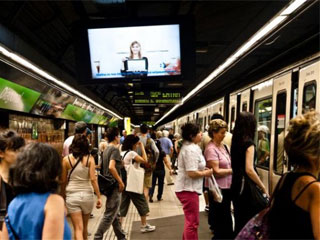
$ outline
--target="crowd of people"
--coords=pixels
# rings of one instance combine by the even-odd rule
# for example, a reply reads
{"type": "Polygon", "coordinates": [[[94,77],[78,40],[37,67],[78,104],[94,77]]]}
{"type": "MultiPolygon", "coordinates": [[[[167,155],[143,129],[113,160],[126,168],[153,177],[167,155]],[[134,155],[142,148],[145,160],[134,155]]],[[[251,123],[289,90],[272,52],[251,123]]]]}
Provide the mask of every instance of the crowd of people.
{"type": "Polygon", "coordinates": [[[75,134],[67,138],[64,144],[62,158],[51,145],[40,143],[30,143],[26,145],[26,141],[11,129],[0,132],[0,219],[2,239],[72,239],[71,231],[66,219],[67,213],[71,218],[74,239],[88,239],[88,223],[93,207],[102,208],[102,194],[106,196],[105,209],[97,230],[94,235],[94,239],[101,239],[111,225],[118,240],[127,239],[127,235],[122,228],[123,219],[126,217],[131,200],[137,210],[141,220],[141,233],[153,232],[157,227],[148,224],[149,204],[154,202],[155,187],[158,183],[157,201],[162,201],[165,183],[174,186],[176,195],[182,205],[185,219],[182,239],[198,239],[199,213],[199,195],[206,193],[209,226],[213,234],[213,239],[234,239],[250,219],[265,208],[269,208],[267,217],[268,235],[271,239],[278,238],[295,238],[320,239],[320,184],[318,180],[320,171],[320,118],[318,113],[310,112],[291,120],[288,132],[284,140],[284,149],[294,169],[281,178],[269,203],[269,194],[255,168],[255,164],[264,164],[269,156],[270,147],[266,135],[269,129],[257,125],[255,116],[248,112],[242,112],[238,115],[232,134],[228,130],[228,125],[220,114],[213,114],[205,135],[195,123],[186,123],[181,129],[181,135],[170,130],[152,131],[144,124],[140,126],[140,134],[129,134],[114,127],[107,129],[99,144],[99,150],[93,149],[88,138],[89,131],[86,122],[77,122],[75,126],[75,134]],[[216,180],[217,187],[221,190],[222,200],[218,202],[209,189],[209,182],[213,176],[216,180]],[[267,203],[263,206],[256,204],[252,191],[252,186],[259,190],[267,203]],[[108,188],[101,188],[100,176],[108,188]],[[258,136],[257,147],[254,140],[258,136]],[[178,174],[175,179],[172,174],[178,174]],[[233,225],[232,212],[234,217],[233,225]]]}

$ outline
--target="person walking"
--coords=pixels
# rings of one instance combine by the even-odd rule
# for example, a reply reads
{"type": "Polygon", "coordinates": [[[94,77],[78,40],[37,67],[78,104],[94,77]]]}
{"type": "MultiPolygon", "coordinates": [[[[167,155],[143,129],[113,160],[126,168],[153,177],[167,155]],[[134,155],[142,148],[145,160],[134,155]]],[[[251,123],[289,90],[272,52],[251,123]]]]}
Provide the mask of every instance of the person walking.
{"type": "Polygon", "coordinates": [[[86,137],[82,134],[76,134],[73,139],[70,149],[71,154],[63,158],[63,165],[61,177],[61,195],[66,199],[66,206],[74,228],[74,239],[87,239],[88,235],[88,230],[87,230],[89,218],[94,205],[94,198],[93,189],[96,194],[98,199],[96,205],[97,209],[102,207],[101,197],[95,174],[95,162],[89,151],[89,143],[86,137]]]}
{"type": "Polygon", "coordinates": [[[107,148],[103,154],[102,164],[103,168],[99,171],[112,183],[112,187],[106,201],[106,208],[97,230],[94,236],[94,239],[103,239],[104,234],[110,227],[112,225],[115,234],[118,240],[125,240],[126,236],[121,227],[118,214],[121,201],[121,194],[125,187],[121,177],[121,169],[123,164],[119,149],[118,147],[120,142],[119,129],[115,127],[108,129],[106,135],[108,139],[109,143],[107,148]]]}

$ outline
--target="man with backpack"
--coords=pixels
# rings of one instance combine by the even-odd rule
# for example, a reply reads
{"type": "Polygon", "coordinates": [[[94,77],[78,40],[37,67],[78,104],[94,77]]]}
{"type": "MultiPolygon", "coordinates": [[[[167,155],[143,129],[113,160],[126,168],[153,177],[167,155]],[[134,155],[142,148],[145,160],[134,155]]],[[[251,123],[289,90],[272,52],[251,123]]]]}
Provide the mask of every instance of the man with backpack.
{"type": "MultiPolygon", "coordinates": [[[[145,173],[144,182],[144,194],[147,201],[148,201],[149,195],[149,190],[152,186],[152,173],[156,167],[156,163],[158,159],[159,155],[159,150],[156,145],[153,139],[148,136],[148,126],[144,124],[143,123],[140,127],[140,131],[141,135],[139,137],[145,148],[146,154],[147,154],[148,164],[144,164],[145,173]]],[[[140,154],[140,149],[138,149],[138,153],[140,154]]]]}

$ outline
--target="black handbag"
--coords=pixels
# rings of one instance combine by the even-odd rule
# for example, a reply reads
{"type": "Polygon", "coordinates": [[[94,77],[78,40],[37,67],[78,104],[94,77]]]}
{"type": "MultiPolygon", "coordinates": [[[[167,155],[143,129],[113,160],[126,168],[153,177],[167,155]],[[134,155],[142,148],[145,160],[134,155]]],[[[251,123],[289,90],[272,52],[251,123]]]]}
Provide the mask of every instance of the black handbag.
{"type": "Polygon", "coordinates": [[[251,200],[252,208],[259,212],[266,208],[269,202],[269,200],[264,194],[260,188],[247,176],[245,176],[245,181],[247,186],[246,186],[249,193],[249,195],[251,198],[251,200]]]}
{"type": "Polygon", "coordinates": [[[106,196],[110,196],[115,188],[117,187],[117,182],[115,179],[106,177],[104,174],[105,170],[103,166],[103,158],[101,162],[101,167],[100,171],[98,175],[98,184],[101,195],[102,194],[106,196]]]}
{"type": "Polygon", "coordinates": [[[112,193],[115,187],[117,187],[117,181],[111,181],[113,180],[106,177],[100,173],[98,175],[98,182],[100,193],[106,196],[110,196],[112,193]]]}

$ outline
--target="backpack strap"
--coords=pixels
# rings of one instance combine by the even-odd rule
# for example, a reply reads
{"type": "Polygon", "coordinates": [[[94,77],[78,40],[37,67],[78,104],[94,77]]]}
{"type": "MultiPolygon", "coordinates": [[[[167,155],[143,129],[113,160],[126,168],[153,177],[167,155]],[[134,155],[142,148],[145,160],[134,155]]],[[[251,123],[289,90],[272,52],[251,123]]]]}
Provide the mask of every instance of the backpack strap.
{"type": "Polygon", "coordinates": [[[70,155],[68,155],[68,160],[71,167],[72,168],[73,167],[72,163],[70,159],[70,155]]]}
{"type": "MultiPolygon", "coordinates": [[[[80,161],[83,159],[79,158],[76,163],[72,168],[70,172],[68,177],[68,181],[67,182],[71,181],[70,180],[71,175],[74,170],[80,162],[80,161]]],[[[70,162],[70,159],[69,160],[70,162]]]]}
{"type": "Polygon", "coordinates": [[[293,202],[294,204],[297,200],[302,194],[312,183],[317,182],[315,179],[314,181],[312,181],[307,184],[306,185],[298,194],[295,198],[293,202]]]}

